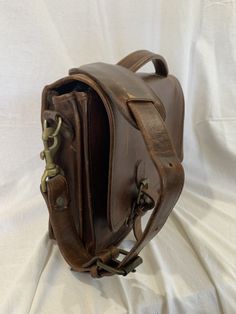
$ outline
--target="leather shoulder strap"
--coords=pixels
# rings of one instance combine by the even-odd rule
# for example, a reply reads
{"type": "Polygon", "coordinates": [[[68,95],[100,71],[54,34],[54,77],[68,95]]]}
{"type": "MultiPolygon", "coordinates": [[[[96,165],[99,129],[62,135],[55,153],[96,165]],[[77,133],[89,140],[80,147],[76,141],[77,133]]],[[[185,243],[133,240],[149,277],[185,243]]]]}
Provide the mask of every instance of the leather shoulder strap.
{"type": "Polygon", "coordinates": [[[151,61],[152,61],[153,64],[155,68],[155,71],[157,75],[165,76],[165,78],[168,74],[168,67],[166,62],[164,58],[161,56],[147,50],[139,50],[130,54],[118,62],[117,64],[122,66],[134,72],[138,71],[139,69],[147,63],[151,61]]]}
{"type": "Polygon", "coordinates": [[[148,151],[159,175],[161,184],[160,187],[160,198],[154,209],[143,233],[138,237],[138,241],[130,252],[118,266],[122,267],[136,256],[151,239],[160,231],[177,201],[182,190],[184,179],[184,172],[181,164],[177,157],[169,136],[165,125],[160,115],[153,105],[152,103],[143,103],[131,102],[129,106],[134,116],[145,141],[148,151]]]}

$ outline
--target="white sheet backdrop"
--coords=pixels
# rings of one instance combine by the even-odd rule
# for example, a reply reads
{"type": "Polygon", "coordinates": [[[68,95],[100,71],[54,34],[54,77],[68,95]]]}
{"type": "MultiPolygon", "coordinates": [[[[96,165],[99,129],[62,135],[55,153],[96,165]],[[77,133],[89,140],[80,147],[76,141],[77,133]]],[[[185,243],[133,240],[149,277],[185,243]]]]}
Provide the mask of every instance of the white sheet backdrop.
{"type": "Polygon", "coordinates": [[[215,1],[159,0],[89,0],[13,1],[0,0],[0,200],[0,314],[47,313],[197,313],[236,313],[236,301],[235,270],[236,266],[235,247],[236,144],[236,4],[234,0],[215,1]],[[42,148],[39,118],[41,92],[44,85],[66,75],[68,68],[96,61],[115,62],[135,49],[149,49],[164,55],[168,62],[170,71],[178,77],[183,87],[186,101],[185,136],[185,158],[186,182],[183,194],[170,218],[158,237],[145,248],[141,255],[145,260],[136,273],[126,277],[115,277],[95,280],[84,274],[71,273],[58,252],[58,247],[50,242],[47,235],[47,210],[39,191],[40,178],[44,165],[39,158],[39,153],[42,148]]]}

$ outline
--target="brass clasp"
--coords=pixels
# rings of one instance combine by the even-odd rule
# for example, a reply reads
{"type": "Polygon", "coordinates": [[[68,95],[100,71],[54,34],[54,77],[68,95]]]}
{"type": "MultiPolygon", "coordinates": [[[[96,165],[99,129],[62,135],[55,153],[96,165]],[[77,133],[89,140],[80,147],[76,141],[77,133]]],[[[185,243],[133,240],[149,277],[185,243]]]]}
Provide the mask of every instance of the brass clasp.
{"type": "MultiPolygon", "coordinates": [[[[111,261],[114,263],[112,263],[113,265],[111,266],[102,262],[101,260],[97,259],[97,262],[96,262],[98,269],[98,273],[99,271],[99,269],[107,271],[108,273],[126,276],[127,274],[131,272],[135,272],[137,267],[143,262],[142,258],[138,256],[137,256],[130,261],[124,266],[120,268],[117,268],[118,264],[119,266],[120,261],[116,260],[116,259],[111,261]]],[[[119,249],[119,254],[127,255],[130,253],[125,250],[121,249],[119,249]]]]}
{"type": "Polygon", "coordinates": [[[141,180],[139,187],[138,194],[136,201],[136,204],[139,205],[140,205],[141,198],[143,193],[143,189],[147,189],[148,187],[149,182],[148,179],[144,178],[146,179],[141,180]]]}
{"type": "Polygon", "coordinates": [[[127,226],[129,226],[134,223],[134,221],[139,215],[143,215],[149,210],[153,209],[155,206],[155,202],[153,198],[145,190],[147,190],[149,185],[149,180],[146,178],[142,180],[141,181],[138,187],[138,192],[137,196],[132,205],[130,214],[127,218],[126,222],[127,226]]]}
{"type": "Polygon", "coordinates": [[[47,120],[44,120],[43,129],[42,139],[44,144],[44,149],[40,154],[41,159],[45,159],[46,165],[41,181],[41,187],[43,192],[46,192],[47,188],[46,187],[46,182],[47,178],[50,178],[55,176],[59,173],[61,172],[59,166],[54,163],[54,158],[57,151],[59,147],[59,133],[62,123],[62,118],[58,116],[57,120],[57,124],[55,128],[51,127],[48,127],[47,122],[47,120]]]}

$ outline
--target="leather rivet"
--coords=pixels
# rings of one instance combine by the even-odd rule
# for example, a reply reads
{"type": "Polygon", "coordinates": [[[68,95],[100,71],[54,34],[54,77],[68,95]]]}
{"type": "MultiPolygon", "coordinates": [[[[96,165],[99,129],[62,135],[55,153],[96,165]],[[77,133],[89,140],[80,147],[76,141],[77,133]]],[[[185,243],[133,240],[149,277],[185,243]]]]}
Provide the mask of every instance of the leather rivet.
{"type": "Polygon", "coordinates": [[[60,196],[56,199],[56,206],[61,209],[65,207],[66,202],[64,197],[60,196]]]}

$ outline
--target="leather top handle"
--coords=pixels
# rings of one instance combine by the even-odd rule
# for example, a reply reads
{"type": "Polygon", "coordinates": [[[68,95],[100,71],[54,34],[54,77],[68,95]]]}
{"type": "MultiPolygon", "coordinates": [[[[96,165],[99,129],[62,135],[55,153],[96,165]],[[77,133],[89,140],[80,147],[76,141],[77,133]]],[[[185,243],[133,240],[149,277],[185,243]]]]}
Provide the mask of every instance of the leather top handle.
{"type": "Polygon", "coordinates": [[[164,58],[161,56],[147,50],[139,50],[130,54],[118,62],[117,64],[122,66],[134,72],[136,72],[142,67],[149,62],[152,61],[153,64],[155,68],[155,73],[158,75],[164,76],[164,77],[168,76],[168,67],[166,62],[164,58]]]}

